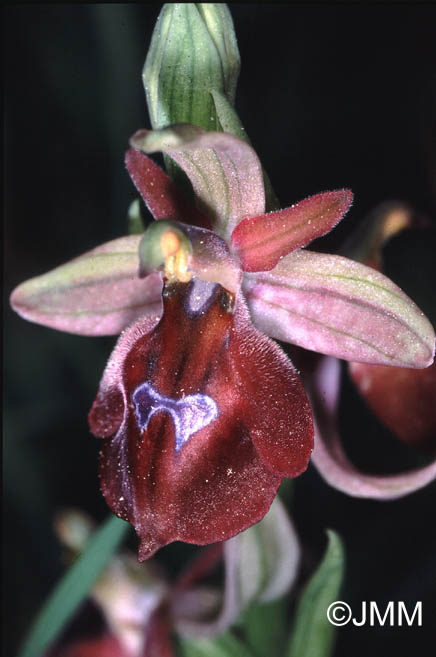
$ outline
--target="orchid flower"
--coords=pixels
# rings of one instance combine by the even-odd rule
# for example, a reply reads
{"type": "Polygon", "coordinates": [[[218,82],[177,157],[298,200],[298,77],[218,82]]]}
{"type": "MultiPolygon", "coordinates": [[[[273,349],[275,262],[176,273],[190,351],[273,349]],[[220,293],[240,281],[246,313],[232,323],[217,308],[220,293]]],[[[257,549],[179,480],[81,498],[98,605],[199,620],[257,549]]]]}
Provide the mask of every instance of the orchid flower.
{"type": "Polygon", "coordinates": [[[58,329],[89,336],[122,333],[107,365],[88,419],[92,433],[103,439],[100,458],[101,489],[112,511],[133,525],[140,539],[139,557],[142,561],[173,540],[202,544],[225,540],[255,524],[267,513],[283,477],[296,477],[306,469],[314,445],[311,407],[296,369],[271,337],[345,360],[423,369],[433,361],[435,334],[421,310],[392,282],[379,272],[343,257],[313,252],[302,248],[329,231],[340,221],[352,203],[352,192],[343,189],[314,195],[286,209],[265,214],[265,197],[261,165],[252,147],[235,137],[183,124],[156,131],[138,131],[125,158],[129,174],[156,221],[141,235],[128,236],[109,242],[49,273],[22,284],[12,293],[11,304],[24,318],[58,329]],[[161,151],[185,171],[194,189],[195,205],[191,205],[167,175],[146,154],[161,151]]]}

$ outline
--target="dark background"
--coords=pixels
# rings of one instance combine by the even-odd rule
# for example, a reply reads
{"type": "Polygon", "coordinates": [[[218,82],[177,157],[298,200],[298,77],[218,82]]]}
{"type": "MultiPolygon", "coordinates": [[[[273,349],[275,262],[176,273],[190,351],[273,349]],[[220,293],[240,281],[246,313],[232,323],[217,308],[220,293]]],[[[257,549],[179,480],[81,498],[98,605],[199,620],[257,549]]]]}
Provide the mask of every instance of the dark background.
{"type": "MultiPolygon", "coordinates": [[[[14,286],[126,231],[126,211],[136,194],[124,169],[123,157],[130,134],[149,123],[140,75],[160,5],[20,5],[4,7],[5,155],[5,441],[5,603],[6,633],[5,654],[13,655],[27,625],[63,570],[60,549],[52,527],[55,512],[69,506],[86,510],[99,520],[108,513],[96,480],[97,441],[89,434],[86,417],[114,338],[87,338],[64,334],[25,322],[8,310],[7,297],[14,286]]],[[[346,221],[323,243],[332,248],[342,243],[380,201],[405,200],[434,222],[436,215],[436,157],[434,119],[436,115],[435,40],[436,12],[434,6],[390,5],[231,5],[242,59],[236,107],[284,207],[313,193],[346,186],[354,189],[355,204],[346,221]]],[[[297,481],[293,514],[305,552],[301,581],[313,570],[324,548],[326,526],[340,531],[347,549],[347,575],[342,597],[358,610],[362,600],[376,600],[381,608],[390,600],[404,600],[409,609],[422,599],[425,619],[422,628],[340,628],[335,656],[434,654],[436,554],[434,485],[403,499],[386,503],[352,499],[328,487],[312,468],[297,481]]],[[[342,430],[348,450],[356,462],[371,472],[394,472],[420,462],[420,455],[402,445],[369,414],[350,384],[345,381],[341,416],[342,430]]],[[[429,229],[397,237],[387,251],[388,273],[410,293],[436,324],[434,305],[434,234],[429,229]]],[[[172,545],[157,558],[170,563],[181,558],[184,548],[172,545]]]]}

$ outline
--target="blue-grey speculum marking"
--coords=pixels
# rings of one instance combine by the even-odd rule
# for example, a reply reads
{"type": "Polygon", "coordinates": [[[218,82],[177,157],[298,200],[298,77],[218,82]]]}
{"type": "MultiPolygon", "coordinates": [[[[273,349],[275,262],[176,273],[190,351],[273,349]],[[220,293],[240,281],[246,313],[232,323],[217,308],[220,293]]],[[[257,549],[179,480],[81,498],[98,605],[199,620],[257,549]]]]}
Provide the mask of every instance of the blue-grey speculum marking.
{"type": "Polygon", "coordinates": [[[170,414],[174,424],[175,434],[175,448],[177,452],[194,433],[204,428],[218,416],[218,408],[216,403],[210,396],[203,394],[196,394],[176,399],[164,396],[158,393],[149,383],[145,382],[137,387],[133,395],[133,399],[138,426],[141,430],[146,428],[152,415],[159,411],[165,411],[170,414]]]}

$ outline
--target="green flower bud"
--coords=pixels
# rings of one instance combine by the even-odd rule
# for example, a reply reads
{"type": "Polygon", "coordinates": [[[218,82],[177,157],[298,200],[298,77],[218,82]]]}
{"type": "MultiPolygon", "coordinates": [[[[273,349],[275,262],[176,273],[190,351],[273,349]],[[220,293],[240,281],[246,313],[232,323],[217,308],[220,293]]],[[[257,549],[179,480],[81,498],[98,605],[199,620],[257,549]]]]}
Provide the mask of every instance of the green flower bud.
{"type": "MultiPolygon", "coordinates": [[[[236,88],[240,67],[240,58],[232,18],[227,5],[222,3],[167,3],[163,7],[156,24],[143,72],[143,79],[152,128],[159,129],[178,123],[188,123],[209,131],[225,131],[249,143],[250,141],[234,108],[236,88]]],[[[192,191],[186,177],[168,156],[164,156],[166,167],[170,176],[190,195],[192,191]]],[[[280,207],[266,172],[264,172],[267,211],[272,211],[280,207]]]]}
{"type": "Polygon", "coordinates": [[[218,118],[212,93],[216,91],[224,96],[233,106],[240,66],[240,59],[231,15],[226,5],[217,3],[166,3],[158,18],[143,71],[143,79],[152,126],[155,130],[176,123],[190,123],[208,131],[215,130],[221,131],[222,127],[218,118]]]}

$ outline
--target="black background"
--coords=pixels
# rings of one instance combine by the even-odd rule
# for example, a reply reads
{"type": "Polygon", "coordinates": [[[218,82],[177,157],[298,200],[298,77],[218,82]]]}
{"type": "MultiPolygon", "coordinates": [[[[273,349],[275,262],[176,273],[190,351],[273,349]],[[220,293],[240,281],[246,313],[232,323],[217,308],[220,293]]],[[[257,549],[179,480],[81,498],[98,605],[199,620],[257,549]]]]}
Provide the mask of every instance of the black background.
{"type": "MultiPolygon", "coordinates": [[[[126,231],[126,210],[136,193],[124,169],[123,157],[130,134],[149,124],[140,74],[160,5],[20,5],[4,7],[5,155],[5,450],[5,493],[6,654],[12,654],[39,605],[64,569],[52,524],[55,511],[68,506],[85,509],[100,520],[108,513],[99,492],[96,471],[98,443],[88,432],[86,417],[114,338],[93,339],[64,334],[25,322],[9,310],[6,299],[14,286],[126,231]]],[[[325,248],[338,246],[379,202],[393,199],[406,201],[434,222],[436,215],[436,157],[434,119],[436,115],[435,40],[436,10],[427,5],[255,5],[231,5],[243,66],[237,93],[237,109],[284,207],[319,191],[349,186],[355,193],[355,205],[341,226],[324,241],[325,248]]],[[[436,555],[434,485],[403,499],[386,503],[352,499],[330,488],[312,468],[296,482],[293,513],[304,550],[301,583],[315,567],[324,547],[326,526],[340,531],[347,549],[347,575],[342,597],[358,610],[362,600],[376,600],[381,607],[390,600],[404,600],[409,608],[422,599],[425,619],[422,628],[341,628],[334,656],[434,654],[436,555]]],[[[341,415],[342,431],[348,451],[361,466],[372,472],[395,472],[419,462],[420,456],[394,439],[369,413],[346,380],[341,415]]],[[[388,273],[407,290],[436,323],[434,303],[434,236],[429,229],[398,236],[387,251],[388,273]]],[[[166,547],[158,558],[170,564],[185,557],[183,546],[166,547]]]]}

